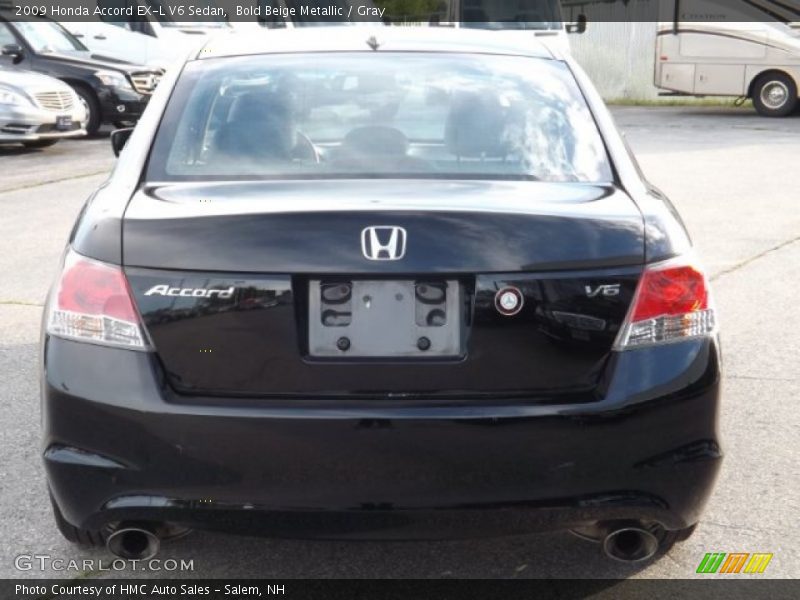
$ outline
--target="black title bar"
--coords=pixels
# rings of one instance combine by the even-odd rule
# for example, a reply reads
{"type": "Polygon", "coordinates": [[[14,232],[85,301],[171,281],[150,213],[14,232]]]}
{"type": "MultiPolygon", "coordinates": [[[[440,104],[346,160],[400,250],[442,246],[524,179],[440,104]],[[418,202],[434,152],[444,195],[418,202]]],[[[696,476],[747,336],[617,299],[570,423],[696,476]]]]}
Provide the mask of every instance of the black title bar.
{"type": "Polygon", "coordinates": [[[259,598],[271,598],[313,600],[398,600],[402,599],[475,600],[531,600],[555,598],[569,600],[591,597],[596,600],[621,600],[637,598],[652,600],[699,597],[708,600],[723,599],[727,600],[769,598],[797,598],[800,591],[798,580],[774,580],[737,577],[713,577],[708,579],[688,580],[445,580],[272,580],[244,579],[240,580],[202,579],[151,580],[141,579],[0,580],[0,597],[4,600],[84,600],[92,598],[103,600],[195,600],[247,600],[259,598]]]}
{"type": "Polygon", "coordinates": [[[495,0],[0,0],[0,12],[4,18],[23,20],[48,18],[59,21],[82,21],[101,20],[113,24],[135,21],[155,20],[166,23],[201,22],[253,22],[268,27],[283,28],[288,26],[372,22],[379,24],[406,25],[470,26],[477,28],[518,30],[539,29],[543,25],[579,23],[585,18],[588,23],[610,21],[671,21],[677,16],[680,21],[694,22],[719,21],[800,23],[800,0],[508,0],[502,3],[495,0]]]}

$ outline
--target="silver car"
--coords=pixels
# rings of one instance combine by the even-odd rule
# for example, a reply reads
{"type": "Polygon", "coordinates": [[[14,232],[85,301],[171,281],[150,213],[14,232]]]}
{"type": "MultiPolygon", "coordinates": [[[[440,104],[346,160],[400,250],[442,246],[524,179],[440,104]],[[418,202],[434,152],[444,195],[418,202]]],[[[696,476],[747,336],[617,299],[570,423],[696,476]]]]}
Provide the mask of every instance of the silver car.
{"type": "Polygon", "coordinates": [[[45,147],[56,143],[59,139],[86,135],[86,109],[72,88],[58,79],[20,69],[0,67],[0,144],[20,143],[27,147],[45,147]]]}

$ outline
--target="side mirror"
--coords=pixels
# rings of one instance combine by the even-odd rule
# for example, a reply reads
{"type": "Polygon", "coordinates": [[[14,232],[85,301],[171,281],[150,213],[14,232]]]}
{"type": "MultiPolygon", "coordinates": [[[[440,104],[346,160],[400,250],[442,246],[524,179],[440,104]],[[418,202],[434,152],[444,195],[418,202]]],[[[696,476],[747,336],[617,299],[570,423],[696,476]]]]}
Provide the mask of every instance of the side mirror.
{"type": "Polygon", "coordinates": [[[110,139],[113,151],[115,156],[119,156],[134,129],[132,128],[123,128],[121,129],[117,129],[111,132],[110,139]]]}
{"type": "Polygon", "coordinates": [[[2,55],[11,57],[14,64],[18,63],[22,60],[23,56],[23,50],[18,44],[10,43],[12,44],[7,44],[2,47],[2,55]]]}
{"type": "Polygon", "coordinates": [[[573,33],[582,34],[586,32],[588,20],[585,14],[579,14],[575,23],[570,23],[566,25],[566,29],[567,33],[573,33]]]}

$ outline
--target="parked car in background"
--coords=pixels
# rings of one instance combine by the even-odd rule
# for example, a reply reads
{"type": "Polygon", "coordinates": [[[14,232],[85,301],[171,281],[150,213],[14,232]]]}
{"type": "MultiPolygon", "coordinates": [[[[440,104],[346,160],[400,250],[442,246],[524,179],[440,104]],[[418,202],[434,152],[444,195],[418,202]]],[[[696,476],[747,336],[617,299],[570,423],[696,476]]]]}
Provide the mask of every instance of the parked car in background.
{"type": "MultiPolygon", "coordinates": [[[[84,44],[98,58],[127,61],[131,63],[165,68],[173,61],[193,47],[204,43],[209,36],[233,31],[231,25],[225,20],[195,21],[177,21],[163,8],[164,16],[153,16],[160,13],[154,9],[161,5],[155,0],[116,0],[115,7],[132,9],[133,17],[117,16],[99,20],[75,22],[63,22],[62,25],[84,44]],[[139,7],[149,7],[152,11],[146,15],[139,15],[139,7]]],[[[202,2],[194,4],[200,7],[202,2]]]]}
{"type": "Polygon", "coordinates": [[[410,4],[400,4],[386,9],[382,14],[374,12],[379,7],[369,0],[309,0],[302,3],[305,7],[322,9],[337,7],[343,15],[351,14],[351,20],[336,23],[337,17],[321,16],[314,14],[303,14],[298,11],[291,14],[287,11],[296,5],[290,0],[259,0],[260,14],[251,21],[238,21],[233,23],[234,27],[241,30],[251,30],[253,24],[257,23],[267,28],[288,28],[337,24],[384,24],[400,26],[442,26],[456,28],[489,30],[501,33],[507,39],[514,39],[523,43],[540,43],[554,48],[560,52],[570,52],[568,33],[583,33],[586,28],[586,17],[582,13],[576,14],[576,23],[565,23],[560,0],[518,0],[506,3],[489,0],[451,0],[429,6],[410,4]]]}
{"type": "Polygon", "coordinates": [[[26,21],[13,19],[5,12],[0,12],[0,65],[14,66],[58,78],[71,86],[79,97],[87,112],[85,129],[89,135],[96,133],[102,123],[111,123],[120,126],[136,123],[163,73],[161,69],[100,60],[96,59],[86,47],[59,24],[51,20],[40,18],[26,21]]]}
{"type": "MultiPolygon", "coordinates": [[[[494,0],[450,0],[438,4],[434,3],[432,9],[414,13],[414,5],[397,5],[397,10],[410,12],[393,12],[388,8],[384,14],[384,19],[387,24],[402,26],[419,25],[443,26],[456,28],[489,30],[500,33],[507,39],[513,39],[522,43],[541,43],[560,52],[570,52],[568,33],[583,33],[586,28],[586,17],[581,13],[576,15],[577,20],[573,23],[565,22],[560,0],[518,0],[514,2],[498,2],[494,0]]],[[[338,0],[342,2],[354,2],[357,0],[338,0]]]]}
{"type": "Polygon", "coordinates": [[[568,33],[583,33],[586,28],[586,17],[581,14],[575,23],[566,23],[564,19],[560,0],[518,0],[514,2],[498,2],[494,0],[449,0],[444,11],[436,14],[436,20],[433,24],[451,24],[456,27],[467,29],[483,29],[502,33],[507,38],[512,38],[521,43],[525,43],[537,41],[560,52],[570,52],[568,33]]]}
{"type": "Polygon", "coordinates": [[[181,53],[180,45],[172,45],[155,37],[131,30],[128,22],[117,22],[111,23],[99,21],[80,22],[60,22],[60,24],[78,39],[97,59],[118,61],[164,68],[181,53]]]}
{"type": "Polygon", "coordinates": [[[64,138],[85,136],[86,111],[78,96],[70,86],[57,79],[28,71],[0,66],[0,144],[20,143],[27,147],[38,148],[49,146],[64,138]]]}

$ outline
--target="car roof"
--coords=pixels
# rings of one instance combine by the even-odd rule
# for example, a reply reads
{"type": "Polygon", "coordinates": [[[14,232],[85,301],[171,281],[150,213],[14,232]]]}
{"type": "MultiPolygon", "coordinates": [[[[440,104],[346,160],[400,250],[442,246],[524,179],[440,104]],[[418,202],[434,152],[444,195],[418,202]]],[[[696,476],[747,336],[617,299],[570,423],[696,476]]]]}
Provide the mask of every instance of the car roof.
{"type": "Polygon", "coordinates": [[[214,58],[261,54],[371,51],[464,53],[510,55],[549,59],[559,58],[547,47],[532,36],[520,42],[516,36],[505,36],[497,32],[445,27],[328,26],[324,27],[306,27],[283,30],[266,29],[262,32],[252,33],[234,32],[213,37],[200,49],[195,58],[200,60],[214,58]]]}

